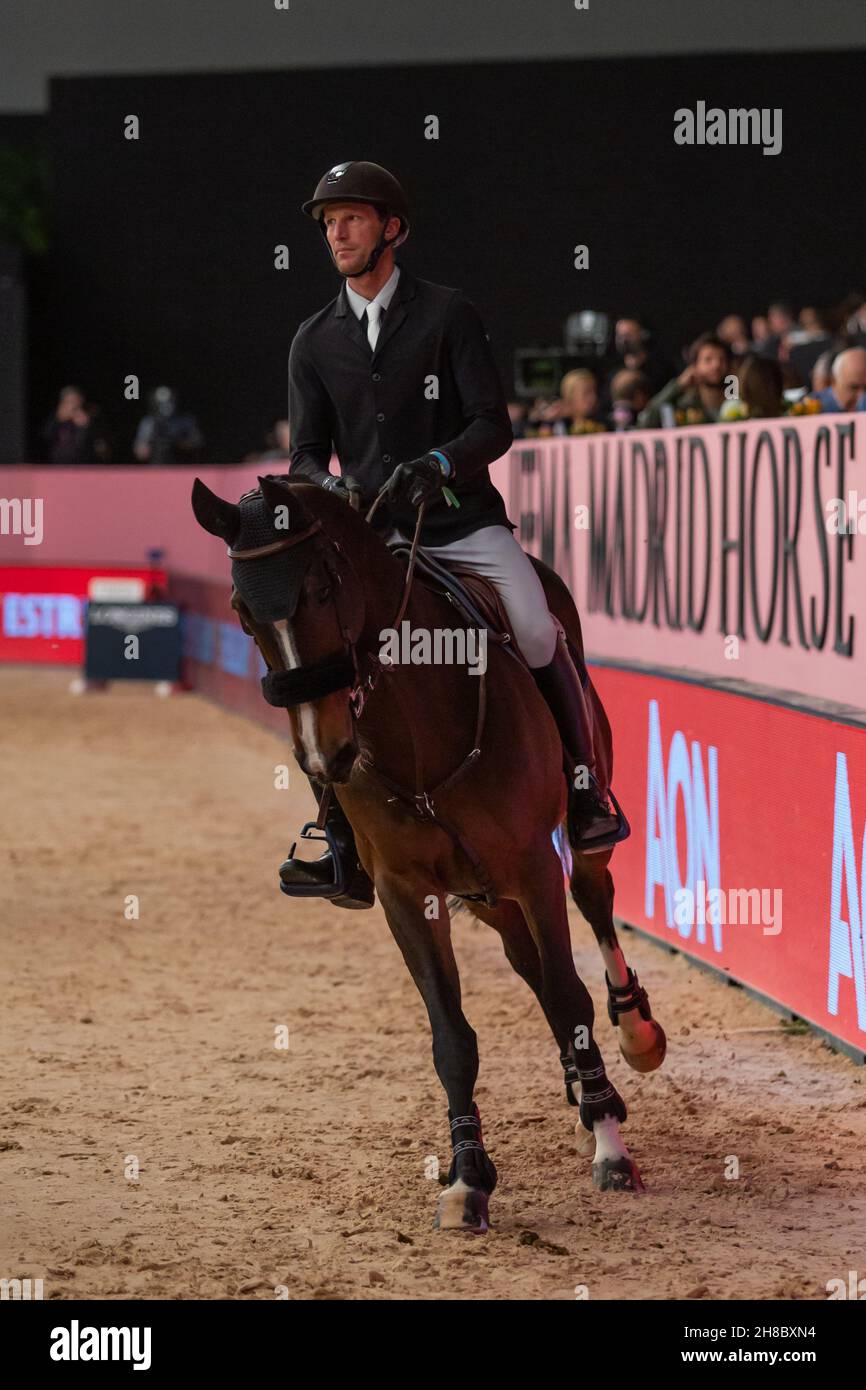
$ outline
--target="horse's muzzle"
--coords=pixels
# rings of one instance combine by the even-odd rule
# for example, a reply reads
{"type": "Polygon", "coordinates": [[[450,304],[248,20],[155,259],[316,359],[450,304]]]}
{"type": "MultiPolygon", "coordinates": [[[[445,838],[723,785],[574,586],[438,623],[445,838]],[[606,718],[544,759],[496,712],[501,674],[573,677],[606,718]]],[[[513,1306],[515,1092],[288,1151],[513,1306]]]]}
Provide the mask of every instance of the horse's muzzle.
{"type": "Polygon", "coordinates": [[[350,740],[342,744],[332,757],[326,758],[320,754],[321,764],[315,768],[310,765],[307,753],[295,754],[300,767],[310,777],[321,782],[342,784],[349,781],[359,750],[357,744],[350,740]]]}

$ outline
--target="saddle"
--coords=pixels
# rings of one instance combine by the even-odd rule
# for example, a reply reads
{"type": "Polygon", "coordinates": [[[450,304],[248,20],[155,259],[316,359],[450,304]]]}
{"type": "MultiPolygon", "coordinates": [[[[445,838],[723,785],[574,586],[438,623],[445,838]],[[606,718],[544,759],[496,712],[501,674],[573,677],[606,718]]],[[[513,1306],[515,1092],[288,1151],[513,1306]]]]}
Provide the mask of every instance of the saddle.
{"type": "MultiPolygon", "coordinates": [[[[487,630],[488,641],[493,642],[528,669],[528,664],[517,644],[498,590],[488,579],[465,567],[444,565],[419,546],[416,553],[415,580],[430,590],[445,597],[453,605],[458,621],[464,626],[487,630]]],[[[400,540],[391,544],[389,548],[407,567],[412,543],[400,540]]]]}
{"type": "MultiPolygon", "coordinates": [[[[526,669],[531,670],[517,643],[499,592],[491,582],[475,572],[460,565],[446,566],[419,546],[416,553],[415,580],[430,590],[446,597],[454,608],[457,621],[465,626],[486,629],[489,642],[494,643],[526,669]]],[[[605,788],[609,792],[612,767],[610,728],[603,707],[589,675],[582,649],[566,636],[567,645],[589,704],[592,717],[592,733],[596,760],[605,788]]],[[[402,538],[389,543],[389,548],[407,567],[412,543],[402,538]]]]}

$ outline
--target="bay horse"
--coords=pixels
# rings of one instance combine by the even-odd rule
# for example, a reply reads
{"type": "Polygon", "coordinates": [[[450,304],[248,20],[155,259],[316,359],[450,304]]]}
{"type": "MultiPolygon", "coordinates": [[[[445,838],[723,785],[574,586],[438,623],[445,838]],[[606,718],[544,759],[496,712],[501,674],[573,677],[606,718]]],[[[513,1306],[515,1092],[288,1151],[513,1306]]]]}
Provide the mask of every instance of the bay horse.
{"type": "MultiPolygon", "coordinates": [[[[456,611],[442,594],[411,580],[424,508],[420,510],[408,570],[364,517],[337,495],[316,485],[269,477],[235,503],[222,500],[196,479],[191,500],[198,523],[228,544],[233,577],[232,606],[268,664],[262,690],[271,703],[287,707],[296,760],[304,771],[336,795],[354,830],[360,860],[375,885],[387,922],[426,1007],[431,1027],[435,1070],[447,1096],[453,1158],[434,1222],[439,1229],[485,1232],[497,1171],[485,1147],[473,1094],[478,1070],[477,1037],[462,1011],[460,981],[451,941],[449,904],[458,898],[500,934],[507,958],[538,998],[556,1042],[570,1103],[579,1106],[578,1149],[593,1156],[592,1179],[599,1189],[641,1193],[644,1183],[620,1133],[627,1107],[608,1077],[593,1033],[594,1003],[575,969],[570,942],[563,870],[552,836],[567,818],[567,791],[560,734],[527,666],[495,643],[488,644],[487,675],[472,674],[467,664],[398,665],[380,661],[383,632],[398,629],[405,615],[413,632],[453,630],[456,611]]],[[[621,1051],[632,1068],[645,1073],[662,1064],[666,1038],[616,940],[609,850],[572,856],[570,887],[575,902],[594,931],[606,968],[609,1016],[618,1027],[621,1051]]],[[[551,609],[583,662],[578,613],[567,587],[550,568],[535,560],[551,609]]],[[[594,690],[593,704],[610,766],[610,729],[594,690]]]]}

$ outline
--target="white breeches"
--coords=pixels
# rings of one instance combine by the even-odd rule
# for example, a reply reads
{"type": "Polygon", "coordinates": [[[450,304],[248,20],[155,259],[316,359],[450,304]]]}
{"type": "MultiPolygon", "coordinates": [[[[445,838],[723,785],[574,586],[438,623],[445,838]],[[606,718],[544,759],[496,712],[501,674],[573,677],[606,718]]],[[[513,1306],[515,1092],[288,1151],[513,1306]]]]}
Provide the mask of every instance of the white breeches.
{"type": "MultiPolygon", "coordinates": [[[[513,534],[505,526],[493,525],[480,528],[462,539],[442,545],[423,545],[424,551],[446,564],[455,562],[487,578],[498,590],[512,626],[516,642],[531,668],[546,666],[553,658],[558,636],[558,629],[548,607],[543,587],[529,558],[513,534]]],[[[395,529],[385,540],[390,543],[397,539],[406,539],[395,529]]]]}

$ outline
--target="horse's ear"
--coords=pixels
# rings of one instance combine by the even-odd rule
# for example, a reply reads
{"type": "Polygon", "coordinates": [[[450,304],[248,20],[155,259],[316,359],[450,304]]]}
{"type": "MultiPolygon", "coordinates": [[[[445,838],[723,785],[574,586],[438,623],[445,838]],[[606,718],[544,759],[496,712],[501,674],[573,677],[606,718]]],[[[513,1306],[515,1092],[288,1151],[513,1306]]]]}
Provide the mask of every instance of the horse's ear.
{"type": "Polygon", "coordinates": [[[297,493],[286,480],[266,476],[259,477],[258,481],[262,496],[269,510],[274,513],[278,507],[287,509],[288,527],[293,530],[301,528],[312,520],[307,508],[298,498],[297,493]]]}
{"type": "Polygon", "coordinates": [[[200,479],[195,478],[192,491],[192,508],[197,521],[207,532],[221,538],[230,545],[240,530],[240,508],[235,504],[221,499],[206,486],[200,479]]]}

